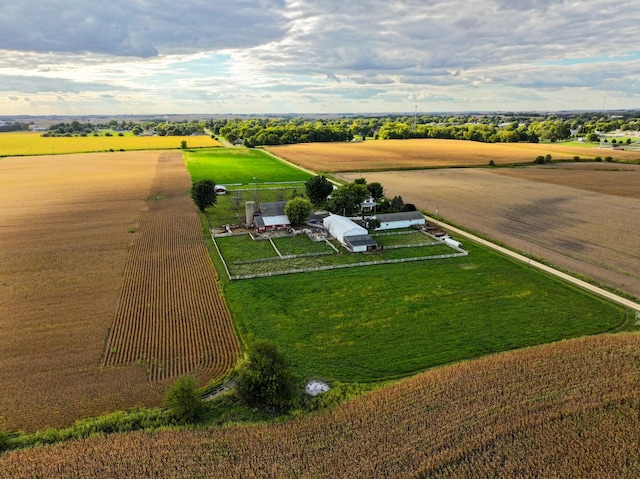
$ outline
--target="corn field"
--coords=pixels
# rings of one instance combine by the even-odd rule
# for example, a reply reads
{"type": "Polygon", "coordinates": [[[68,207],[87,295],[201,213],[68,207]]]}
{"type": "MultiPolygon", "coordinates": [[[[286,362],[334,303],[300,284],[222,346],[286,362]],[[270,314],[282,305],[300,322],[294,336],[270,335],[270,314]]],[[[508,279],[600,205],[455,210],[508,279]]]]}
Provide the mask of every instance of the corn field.
{"type": "Polygon", "coordinates": [[[177,155],[167,156],[159,160],[156,178],[152,187],[148,210],[143,215],[133,241],[125,268],[123,285],[119,304],[106,346],[103,362],[104,367],[138,363],[147,367],[149,381],[156,382],[195,372],[211,377],[219,376],[232,367],[239,356],[240,350],[229,312],[216,283],[215,273],[202,240],[202,232],[196,210],[189,196],[176,193],[175,178],[185,177],[184,166],[177,155]]]}
{"type": "Polygon", "coordinates": [[[0,457],[0,476],[16,478],[63,477],[115,478],[120,477],[153,478],[201,477],[222,478],[451,478],[544,477],[635,478],[640,476],[640,337],[636,333],[590,337],[520,350],[435,369],[364,396],[329,411],[302,416],[286,423],[219,427],[97,437],[55,446],[11,452],[0,457]]]}

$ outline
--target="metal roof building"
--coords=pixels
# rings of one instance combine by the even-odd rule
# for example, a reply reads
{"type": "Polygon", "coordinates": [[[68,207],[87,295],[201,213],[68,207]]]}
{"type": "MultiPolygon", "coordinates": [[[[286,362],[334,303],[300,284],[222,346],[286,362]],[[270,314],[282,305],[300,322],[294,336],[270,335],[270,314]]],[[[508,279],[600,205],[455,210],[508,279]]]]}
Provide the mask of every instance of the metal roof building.
{"type": "Polygon", "coordinates": [[[395,229],[408,228],[415,225],[425,225],[425,217],[420,211],[409,211],[409,212],[405,212],[382,214],[375,215],[371,218],[377,218],[380,222],[380,226],[374,229],[377,231],[380,230],[395,229]]]}
{"type": "Polygon", "coordinates": [[[343,245],[353,252],[362,252],[370,250],[377,249],[377,245],[374,240],[370,237],[367,230],[346,217],[332,214],[323,219],[323,225],[326,230],[343,245]]]}

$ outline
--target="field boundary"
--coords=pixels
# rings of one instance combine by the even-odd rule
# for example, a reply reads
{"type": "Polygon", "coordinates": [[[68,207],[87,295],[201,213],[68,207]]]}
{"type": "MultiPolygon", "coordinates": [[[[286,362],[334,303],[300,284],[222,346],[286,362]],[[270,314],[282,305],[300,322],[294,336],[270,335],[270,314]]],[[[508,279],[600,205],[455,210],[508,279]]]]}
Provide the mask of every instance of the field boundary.
{"type": "Polygon", "coordinates": [[[313,267],[289,270],[260,273],[245,275],[229,275],[229,280],[240,280],[275,276],[292,274],[350,268],[366,266],[379,266],[377,265],[420,261],[455,258],[467,256],[469,252],[463,251],[461,252],[441,255],[425,256],[406,258],[401,258],[377,261],[371,261],[345,264],[341,264],[313,267]]]}

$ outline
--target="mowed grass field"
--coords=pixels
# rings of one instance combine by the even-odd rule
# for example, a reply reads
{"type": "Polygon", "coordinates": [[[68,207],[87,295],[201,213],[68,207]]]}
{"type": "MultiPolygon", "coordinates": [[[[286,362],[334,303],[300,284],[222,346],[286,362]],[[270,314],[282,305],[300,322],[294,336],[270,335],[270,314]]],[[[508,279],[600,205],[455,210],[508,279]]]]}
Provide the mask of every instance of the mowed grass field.
{"type": "Polygon", "coordinates": [[[553,159],[573,159],[574,155],[586,159],[610,156],[617,160],[628,162],[640,160],[640,152],[622,151],[576,146],[565,146],[561,144],[500,143],[494,144],[457,140],[433,139],[414,139],[410,140],[374,140],[355,143],[313,143],[277,146],[264,148],[276,155],[301,166],[315,171],[329,173],[355,171],[395,170],[400,169],[475,166],[487,166],[491,160],[497,165],[528,163],[533,162],[537,156],[551,154],[553,159]]]}
{"type": "MultiPolygon", "coordinates": [[[[402,195],[403,199],[432,214],[437,210],[442,219],[475,231],[553,264],[640,298],[640,166],[592,163],[572,163],[538,167],[482,169],[452,169],[366,173],[365,177],[370,181],[379,181],[384,185],[387,196],[402,195]]],[[[363,175],[359,173],[340,174],[343,179],[352,180],[363,175]]]]}
{"type": "Polygon", "coordinates": [[[190,182],[180,152],[118,152],[0,159],[0,286],[0,384],[0,430],[32,430],[69,425],[77,419],[141,405],[159,406],[164,391],[176,375],[191,373],[203,383],[234,363],[239,350],[227,308],[219,295],[196,211],[188,193],[190,182]]]}
{"type": "Polygon", "coordinates": [[[253,185],[266,187],[268,183],[284,183],[296,181],[305,182],[311,175],[287,164],[260,150],[241,147],[234,148],[220,148],[190,151],[186,151],[184,157],[188,169],[194,183],[203,179],[212,179],[218,184],[228,184],[253,185]]]}
{"type": "Polygon", "coordinates": [[[408,375],[439,365],[474,358],[507,350],[612,330],[631,318],[631,313],[560,282],[535,270],[467,242],[468,257],[363,267],[229,282],[225,286],[225,296],[242,333],[251,340],[268,340],[277,344],[291,360],[296,373],[306,379],[317,377],[332,381],[357,382],[381,381],[408,375]]]}
{"type": "Polygon", "coordinates": [[[366,479],[387,478],[476,478],[545,477],[634,479],[640,476],[640,374],[640,337],[636,333],[590,337],[507,353],[435,369],[384,388],[324,412],[299,417],[284,423],[161,431],[103,436],[51,446],[7,452],[0,457],[0,475],[17,479],[40,477],[89,477],[99,479],[118,477],[211,477],[276,478],[284,477],[366,479]]]}
{"type": "Polygon", "coordinates": [[[21,132],[0,133],[0,157],[8,156],[52,155],[90,152],[115,151],[176,149],[180,148],[183,140],[187,142],[189,148],[212,147],[221,146],[219,142],[207,136],[190,136],[186,137],[170,136],[140,136],[126,135],[121,137],[116,134],[110,137],[104,136],[95,137],[90,135],[86,137],[42,137],[41,133],[21,132]]]}

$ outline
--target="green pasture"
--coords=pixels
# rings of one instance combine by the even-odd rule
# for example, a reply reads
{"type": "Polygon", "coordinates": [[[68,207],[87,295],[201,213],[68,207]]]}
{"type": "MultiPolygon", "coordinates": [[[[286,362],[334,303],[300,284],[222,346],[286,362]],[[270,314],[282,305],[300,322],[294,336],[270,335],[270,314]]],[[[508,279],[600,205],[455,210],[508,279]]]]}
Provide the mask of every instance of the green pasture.
{"type": "Polygon", "coordinates": [[[184,156],[185,162],[194,183],[203,179],[213,179],[217,184],[230,185],[256,185],[260,187],[267,187],[277,183],[284,183],[298,181],[303,184],[311,175],[278,160],[262,150],[239,147],[232,148],[221,148],[185,151],[184,156]]]}
{"type": "Polygon", "coordinates": [[[296,373],[305,378],[317,377],[332,380],[360,382],[378,381],[405,376],[436,366],[518,348],[608,331],[622,325],[629,314],[625,309],[599,299],[534,269],[472,244],[468,244],[469,257],[344,269],[229,282],[224,285],[224,293],[241,333],[249,340],[268,340],[277,344],[291,360],[296,373]]]}

